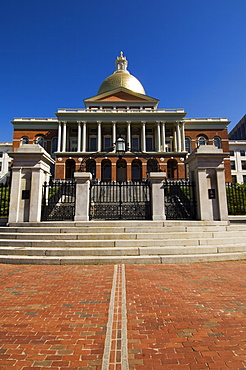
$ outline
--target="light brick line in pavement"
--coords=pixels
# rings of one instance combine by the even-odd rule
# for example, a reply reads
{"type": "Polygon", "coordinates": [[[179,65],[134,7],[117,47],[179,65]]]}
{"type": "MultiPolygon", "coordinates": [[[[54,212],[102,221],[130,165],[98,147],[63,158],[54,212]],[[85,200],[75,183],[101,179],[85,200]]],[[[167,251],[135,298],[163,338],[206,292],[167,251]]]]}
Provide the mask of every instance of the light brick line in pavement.
{"type": "Polygon", "coordinates": [[[127,338],[127,326],[126,303],[125,271],[125,265],[115,265],[114,270],[114,274],[111,295],[109,310],[107,330],[105,344],[102,368],[104,370],[128,370],[128,361],[127,338]]]}

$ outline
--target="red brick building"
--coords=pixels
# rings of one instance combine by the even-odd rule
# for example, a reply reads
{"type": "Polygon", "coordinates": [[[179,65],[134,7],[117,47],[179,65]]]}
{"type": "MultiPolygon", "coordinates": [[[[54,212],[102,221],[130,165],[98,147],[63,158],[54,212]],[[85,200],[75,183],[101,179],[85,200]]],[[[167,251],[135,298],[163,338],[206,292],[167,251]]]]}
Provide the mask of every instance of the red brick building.
{"type": "MultiPolygon", "coordinates": [[[[13,149],[24,143],[39,142],[56,160],[54,171],[54,176],[61,179],[73,177],[74,171],[85,170],[91,172],[96,179],[107,181],[140,180],[147,177],[147,173],[151,171],[165,171],[168,178],[183,178],[187,176],[187,170],[184,163],[186,156],[199,145],[214,144],[225,152],[229,152],[227,127],[230,122],[225,118],[186,118],[186,112],[182,109],[158,109],[158,100],[147,95],[142,85],[127,69],[128,62],[122,54],[116,59],[116,71],[104,80],[95,96],[84,100],[85,108],[71,109],[58,109],[54,118],[15,118],[12,122],[14,126],[13,149]],[[125,153],[120,158],[114,145],[119,137],[123,138],[126,145],[125,153]]],[[[229,156],[225,161],[226,181],[231,181],[229,156]]]]}

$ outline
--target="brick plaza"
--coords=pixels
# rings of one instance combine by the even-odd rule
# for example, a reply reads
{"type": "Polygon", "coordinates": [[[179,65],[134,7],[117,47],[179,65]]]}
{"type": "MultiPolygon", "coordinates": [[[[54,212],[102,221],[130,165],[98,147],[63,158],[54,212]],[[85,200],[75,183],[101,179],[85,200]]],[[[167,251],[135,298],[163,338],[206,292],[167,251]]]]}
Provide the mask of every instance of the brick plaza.
{"type": "Polygon", "coordinates": [[[246,279],[246,261],[171,265],[84,265],[70,266],[0,265],[1,304],[0,309],[0,369],[38,369],[43,370],[116,369],[162,369],[169,370],[246,369],[246,279]]]}

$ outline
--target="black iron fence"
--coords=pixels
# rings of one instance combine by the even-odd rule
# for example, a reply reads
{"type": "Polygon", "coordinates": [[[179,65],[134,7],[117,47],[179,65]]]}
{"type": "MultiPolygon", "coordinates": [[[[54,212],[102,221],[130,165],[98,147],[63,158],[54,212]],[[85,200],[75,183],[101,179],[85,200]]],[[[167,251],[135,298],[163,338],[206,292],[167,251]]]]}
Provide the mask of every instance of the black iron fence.
{"type": "Polygon", "coordinates": [[[0,217],[3,218],[7,218],[9,214],[9,210],[10,194],[10,186],[9,182],[5,182],[7,183],[0,183],[0,217]]]}
{"type": "Polygon", "coordinates": [[[227,202],[228,206],[228,214],[231,215],[246,215],[246,184],[240,184],[226,183],[227,202]]]}
{"type": "Polygon", "coordinates": [[[52,180],[52,178],[49,182],[45,182],[43,186],[43,191],[42,210],[41,221],[56,221],[73,220],[75,212],[75,200],[76,184],[73,179],[69,180],[52,180]]]}
{"type": "Polygon", "coordinates": [[[120,220],[145,220],[151,219],[151,198],[150,185],[147,181],[143,182],[133,182],[129,181],[125,182],[100,182],[92,181],[90,188],[90,219],[120,220]]]}
{"type": "Polygon", "coordinates": [[[188,179],[178,179],[180,180],[172,179],[166,179],[164,184],[165,200],[165,209],[166,219],[196,219],[196,211],[195,188],[195,184],[188,179]]]}

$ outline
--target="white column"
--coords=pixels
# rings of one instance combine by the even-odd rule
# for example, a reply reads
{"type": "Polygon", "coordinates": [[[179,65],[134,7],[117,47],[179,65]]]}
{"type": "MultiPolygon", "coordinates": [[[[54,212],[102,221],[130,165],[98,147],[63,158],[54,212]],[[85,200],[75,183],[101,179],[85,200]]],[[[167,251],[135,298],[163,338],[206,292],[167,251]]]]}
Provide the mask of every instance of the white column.
{"type": "Polygon", "coordinates": [[[65,152],[66,151],[66,147],[67,133],[67,127],[66,122],[63,122],[63,135],[62,148],[62,152],[65,152]]]}
{"type": "Polygon", "coordinates": [[[130,153],[131,149],[131,122],[129,121],[127,121],[127,140],[128,148],[127,152],[128,150],[130,153]]]}
{"type": "Polygon", "coordinates": [[[176,130],[177,146],[177,151],[180,152],[181,150],[181,142],[180,133],[180,129],[179,122],[177,122],[176,125],[176,130]]]}
{"type": "Polygon", "coordinates": [[[87,122],[85,121],[83,121],[83,131],[82,146],[82,152],[86,152],[86,136],[87,122]]]}
{"type": "Polygon", "coordinates": [[[160,130],[160,122],[157,122],[156,131],[157,129],[157,152],[160,152],[161,139],[160,130]]]}
{"type": "Polygon", "coordinates": [[[142,121],[142,152],[146,152],[146,122],[144,121],[142,121]]]}
{"type": "Polygon", "coordinates": [[[165,143],[166,139],[165,130],[165,122],[161,122],[161,130],[162,142],[163,152],[167,151],[166,150],[166,145],[165,143]]]}
{"type": "Polygon", "coordinates": [[[57,151],[60,152],[61,150],[61,122],[58,122],[58,144],[57,151]]]}
{"type": "Polygon", "coordinates": [[[100,152],[101,152],[101,121],[97,121],[98,127],[97,143],[97,151],[100,152]]]}
{"type": "Polygon", "coordinates": [[[79,120],[78,125],[78,130],[77,145],[77,152],[80,152],[81,150],[81,123],[79,120]]]}
{"type": "Polygon", "coordinates": [[[181,149],[184,153],[185,151],[185,135],[184,122],[181,122],[181,149]]]}
{"type": "Polygon", "coordinates": [[[112,121],[112,145],[114,149],[113,150],[114,153],[115,151],[116,135],[116,121],[112,121]]]}

